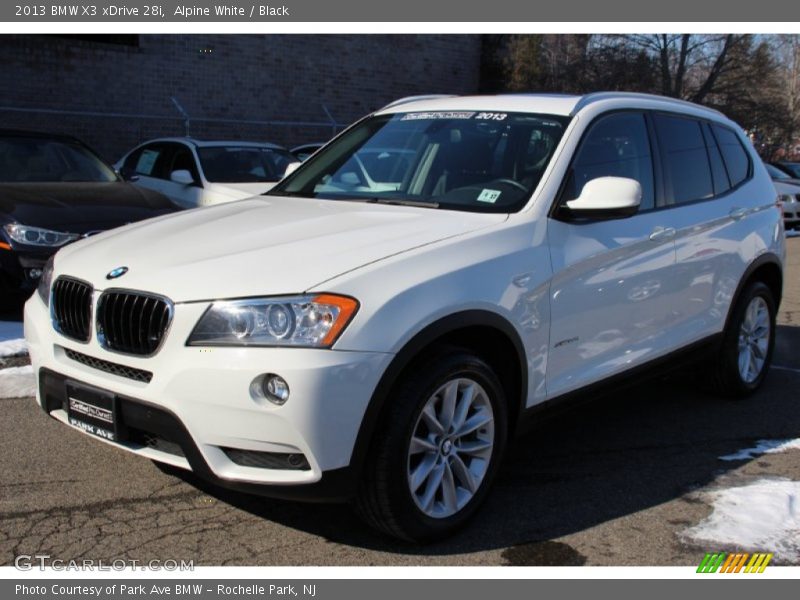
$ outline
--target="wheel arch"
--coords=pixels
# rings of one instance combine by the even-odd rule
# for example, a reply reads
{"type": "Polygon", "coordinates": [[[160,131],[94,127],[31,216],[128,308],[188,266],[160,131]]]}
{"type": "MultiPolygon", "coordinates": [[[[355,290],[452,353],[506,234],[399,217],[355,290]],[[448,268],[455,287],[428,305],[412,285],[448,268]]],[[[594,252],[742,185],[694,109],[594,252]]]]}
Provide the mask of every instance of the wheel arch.
{"type": "Polygon", "coordinates": [[[373,436],[380,422],[389,397],[395,384],[417,358],[428,350],[440,345],[449,344],[473,350],[494,369],[504,388],[509,406],[509,435],[513,430],[526,403],[528,384],[527,356],[521,338],[512,324],[502,316],[486,310],[467,310],[444,317],[427,326],[415,335],[401,348],[385,371],[373,393],[361,423],[351,457],[350,466],[357,481],[364,465],[373,436]],[[485,349],[477,349],[479,342],[485,349]]]}
{"type": "Polygon", "coordinates": [[[725,324],[725,331],[727,329],[735,307],[742,293],[752,281],[761,281],[771,289],[774,298],[776,311],[778,310],[781,301],[783,285],[783,274],[781,261],[777,255],[770,253],[765,253],[756,258],[747,268],[740,279],[728,309],[725,324]]]}

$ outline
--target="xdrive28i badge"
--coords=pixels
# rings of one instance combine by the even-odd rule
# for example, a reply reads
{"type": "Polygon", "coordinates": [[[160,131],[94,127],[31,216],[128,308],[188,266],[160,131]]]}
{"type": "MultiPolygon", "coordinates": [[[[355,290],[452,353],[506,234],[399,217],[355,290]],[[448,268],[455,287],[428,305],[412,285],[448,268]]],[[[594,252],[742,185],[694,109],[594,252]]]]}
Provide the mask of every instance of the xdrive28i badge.
{"type": "Polygon", "coordinates": [[[105,277],[109,280],[118,278],[128,272],[128,267],[122,266],[114,269],[109,272],[105,277]]]}

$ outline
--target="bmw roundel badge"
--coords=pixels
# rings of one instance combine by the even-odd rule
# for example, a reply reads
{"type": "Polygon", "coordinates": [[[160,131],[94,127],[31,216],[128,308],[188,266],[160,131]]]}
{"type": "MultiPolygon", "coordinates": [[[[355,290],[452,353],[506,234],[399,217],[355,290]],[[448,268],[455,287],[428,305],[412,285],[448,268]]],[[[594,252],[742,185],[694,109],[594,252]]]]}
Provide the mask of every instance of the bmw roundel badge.
{"type": "Polygon", "coordinates": [[[110,280],[118,278],[128,272],[128,267],[122,266],[116,268],[112,270],[106,275],[106,279],[110,280]]]}

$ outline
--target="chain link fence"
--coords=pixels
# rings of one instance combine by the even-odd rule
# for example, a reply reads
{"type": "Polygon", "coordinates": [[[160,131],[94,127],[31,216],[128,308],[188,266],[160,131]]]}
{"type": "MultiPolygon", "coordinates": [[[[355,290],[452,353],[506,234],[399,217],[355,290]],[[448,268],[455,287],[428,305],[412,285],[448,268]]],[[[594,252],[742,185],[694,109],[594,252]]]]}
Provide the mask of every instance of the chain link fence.
{"type": "Polygon", "coordinates": [[[74,135],[94,148],[109,162],[113,162],[135,145],[152,138],[190,136],[199,139],[207,139],[272,142],[291,147],[305,143],[326,142],[348,125],[338,121],[324,104],[319,107],[320,120],[300,120],[265,118],[212,117],[194,114],[184,108],[179,99],[173,96],[169,98],[173,112],[162,114],[62,109],[0,105],[0,115],[4,128],[32,130],[74,135]]]}

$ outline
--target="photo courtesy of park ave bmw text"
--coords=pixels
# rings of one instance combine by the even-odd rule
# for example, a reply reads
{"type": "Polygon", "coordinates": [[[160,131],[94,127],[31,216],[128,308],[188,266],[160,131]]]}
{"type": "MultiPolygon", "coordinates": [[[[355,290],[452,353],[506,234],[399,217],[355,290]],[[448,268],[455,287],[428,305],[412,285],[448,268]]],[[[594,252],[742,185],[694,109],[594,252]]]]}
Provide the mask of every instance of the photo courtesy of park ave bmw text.
{"type": "Polygon", "coordinates": [[[267,597],[315,598],[514,594],[540,592],[642,594],[648,578],[664,580],[656,593],[673,595],[708,580],[736,596],[752,585],[779,586],[800,575],[800,16],[771,0],[757,8],[734,5],[723,19],[709,6],[642,7],[623,0],[575,11],[564,6],[522,6],[501,0],[487,19],[485,4],[379,6],[357,0],[261,2],[80,2],[0,6],[0,406],[0,487],[0,586],[13,598],[267,597]],[[780,25],[759,13],[786,12],[780,25]]]}

